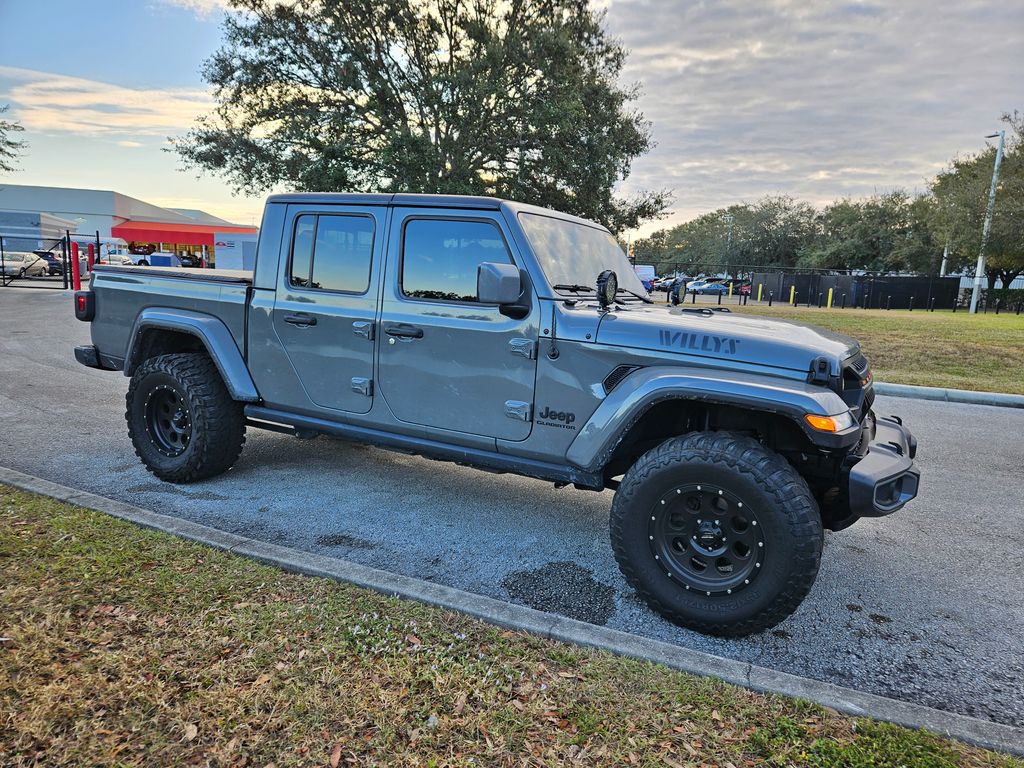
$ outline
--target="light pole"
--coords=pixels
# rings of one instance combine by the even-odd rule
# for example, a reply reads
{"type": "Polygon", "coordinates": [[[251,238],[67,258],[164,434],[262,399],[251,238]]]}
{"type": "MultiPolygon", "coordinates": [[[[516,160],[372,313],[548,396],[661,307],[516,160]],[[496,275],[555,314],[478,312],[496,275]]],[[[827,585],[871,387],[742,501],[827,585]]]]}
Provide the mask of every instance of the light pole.
{"type": "Polygon", "coordinates": [[[731,264],[730,260],[731,254],[731,240],[734,215],[727,213],[722,216],[722,220],[728,225],[727,234],[726,263],[725,265],[727,277],[732,277],[731,270],[731,264]]]}
{"type": "Polygon", "coordinates": [[[994,163],[993,174],[989,194],[982,236],[970,306],[970,313],[976,313],[979,295],[981,290],[982,277],[985,271],[985,249],[990,232],[993,213],[1000,166],[1004,149],[1005,130],[988,136],[984,138],[999,138],[999,142],[994,163]]]}

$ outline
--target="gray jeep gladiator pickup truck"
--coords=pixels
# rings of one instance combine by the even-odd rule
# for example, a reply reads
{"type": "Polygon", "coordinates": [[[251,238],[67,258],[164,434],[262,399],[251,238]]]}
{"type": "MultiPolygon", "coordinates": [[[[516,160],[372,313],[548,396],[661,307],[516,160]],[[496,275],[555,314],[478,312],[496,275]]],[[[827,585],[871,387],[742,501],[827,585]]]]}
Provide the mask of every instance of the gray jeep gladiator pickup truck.
{"type": "Polygon", "coordinates": [[[87,290],[75,294],[76,317],[91,322],[91,344],[74,350],[80,363],[130,376],[126,416],[129,435],[144,466],[161,479],[182,484],[223,474],[237,460],[249,426],[306,437],[325,435],[592,490],[614,489],[610,525],[615,556],[626,579],[654,610],[682,626],[721,636],[740,636],[773,626],[794,611],[809,591],[819,568],[824,532],[896,511],[917,494],[916,442],[898,417],[875,417],[869,365],[855,340],[808,326],[701,306],[654,305],[612,235],[599,225],[557,212],[490,198],[399,194],[285,194],[268,198],[253,273],[98,265],[87,290]]]}

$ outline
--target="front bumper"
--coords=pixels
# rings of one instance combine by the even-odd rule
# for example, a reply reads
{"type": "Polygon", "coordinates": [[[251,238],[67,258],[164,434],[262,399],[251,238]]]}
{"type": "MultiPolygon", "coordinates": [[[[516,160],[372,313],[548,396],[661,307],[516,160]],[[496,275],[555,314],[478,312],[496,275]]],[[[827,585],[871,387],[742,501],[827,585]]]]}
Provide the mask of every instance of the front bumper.
{"type": "Polygon", "coordinates": [[[849,470],[848,495],[851,517],[878,517],[892,514],[917,496],[920,474],[913,461],[917,448],[917,441],[897,417],[886,417],[876,418],[870,413],[867,418],[874,422],[866,428],[872,431],[865,453],[849,470]]]}

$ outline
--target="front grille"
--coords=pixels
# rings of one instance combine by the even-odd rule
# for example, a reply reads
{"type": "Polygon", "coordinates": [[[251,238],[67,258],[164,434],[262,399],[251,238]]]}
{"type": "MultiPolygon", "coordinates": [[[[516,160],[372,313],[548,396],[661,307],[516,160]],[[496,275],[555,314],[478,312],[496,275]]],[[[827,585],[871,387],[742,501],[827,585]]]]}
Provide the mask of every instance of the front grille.
{"type": "Polygon", "coordinates": [[[869,362],[864,353],[859,352],[844,361],[842,369],[842,398],[854,412],[858,420],[862,420],[871,407],[873,399],[873,390],[866,392],[871,382],[871,374],[869,362]]]}
{"type": "Polygon", "coordinates": [[[869,369],[869,363],[867,359],[862,353],[859,352],[848,359],[845,364],[848,367],[852,369],[857,373],[859,378],[863,378],[869,369]]]}

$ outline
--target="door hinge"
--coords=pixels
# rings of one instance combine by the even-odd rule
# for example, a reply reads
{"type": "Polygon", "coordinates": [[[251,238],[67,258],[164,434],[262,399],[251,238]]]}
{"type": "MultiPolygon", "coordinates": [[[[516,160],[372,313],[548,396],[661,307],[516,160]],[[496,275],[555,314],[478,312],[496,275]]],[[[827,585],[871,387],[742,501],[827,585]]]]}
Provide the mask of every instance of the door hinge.
{"type": "Polygon", "coordinates": [[[374,337],[374,325],[373,321],[354,321],[352,324],[354,334],[365,338],[372,341],[374,337]]]}
{"type": "Polygon", "coordinates": [[[521,401],[509,400],[505,402],[505,415],[510,418],[527,422],[532,421],[532,404],[521,401]]]}
{"type": "Polygon", "coordinates": [[[509,341],[510,350],[513,354],[522,356],[527,359],[536,359],[537,343],[533,340],[526,338],[514,338],[509,341]]]}
{"type": "Polygon", "coordinates": [[[353,377],[351,380],[351,388],[353,392],[367,396],[372,396],[373,390],[373,383],[372,379],[363,377],[353,377]]]}

